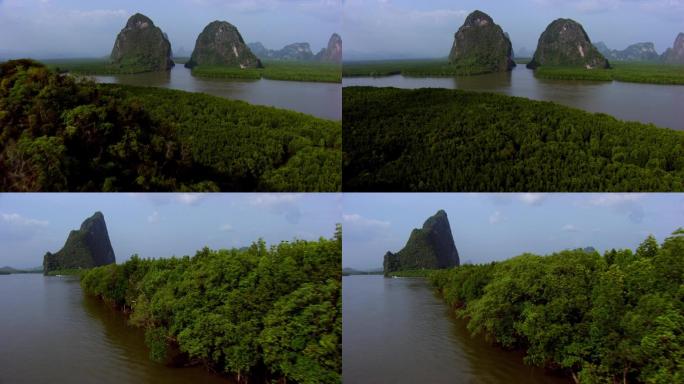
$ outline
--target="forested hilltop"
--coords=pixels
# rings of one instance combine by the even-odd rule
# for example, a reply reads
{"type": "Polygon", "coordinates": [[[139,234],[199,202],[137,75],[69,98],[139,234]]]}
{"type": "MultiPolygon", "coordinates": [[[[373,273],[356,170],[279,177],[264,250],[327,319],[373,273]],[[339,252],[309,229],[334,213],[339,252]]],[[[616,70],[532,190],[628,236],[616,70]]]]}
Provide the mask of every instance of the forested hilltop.
{"type": "Polygon", "coordinates": [[[343,91],[344,191],[484,191],[501,192],[524,191],[582,192],[635,191],[680,191],[684,189],[684,132],[633,122],[624,122],[607,115],[590,113],[549,102],[543,102],[508,96],[459,90],[433,89],[406,90],[393,88],[345,87],[343,91]]]}
{"type": "Polygon", "coordinates": [[[17,60],[0,64],[0,190],[7,191],[338,191],[341,187],[341,128],[339,122],[327,121],[303,114],[200,94],[172,90],[115,85],[100,85],[52,71],[41,64],[30,60],[17,60]]]}
{"type": "Polygon", "coordinates": [[[315,241],[297,240],[269,248],[260,240],[245,250],[212,250],[205,248],[191,257],[160,259],[142,259],[136,256],[122,264],[94,268],[83,275],[81,285],[86,294],[98,296],[130,314],[130,324],[146,328],[145,338],[152,359],[179,364],[202,363],[209,369],[218,373],[234,375],[239,382],[258,382],[272,379],[290,383],[341,383],[341,340],[342,324],[341,301],[341,227],[337,227],[335,238],[315,241]]]}
{"type": "Polygon", "coordinates": [[[680,228],[660,245],[651,235],[633,252],[629,250],[609,250],[602,256],[597,252],[584,250],[564,251],[543,257],[531,254],[524,254],[505,261],[482,265],[465,265],[452,269],[432,272],[429,278],[458,316],[468,320],[468,329],[473,334],[484,334],[489,340],[506,349],[525,350],[525,363],[566,373],[579,383],[684,383],[684,229],[680,228]]]}

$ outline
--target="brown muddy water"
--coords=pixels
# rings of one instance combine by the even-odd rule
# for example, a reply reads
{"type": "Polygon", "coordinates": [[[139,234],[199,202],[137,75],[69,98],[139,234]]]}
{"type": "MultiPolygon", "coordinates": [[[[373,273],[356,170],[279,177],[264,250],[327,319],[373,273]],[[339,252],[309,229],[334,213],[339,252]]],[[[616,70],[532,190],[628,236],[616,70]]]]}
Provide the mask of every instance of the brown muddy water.
{"type": "Polygon", "coordinates": [[[420,278],[385,278],[381,276],[345,276],[343,280],[343,382],[356,384],[371,383],[413,383],[506,384],[515,383],[538,384],[570,384],[571,380],[548,375],[543,370],[524,365],[520,353],[506,351],[488,344],[481,337],[472,338],[465,327],[465,322],[454,318],[447,307],[425,280],[420,278]]]}
{"type": "Polygon", "coordinates": [[[126,316],[94,298],[84,296],[76,277],[47,277],[37,274],[0,275],[0,384],[43,383],[84,383],[119,384],[130,383],[153,384],[160,383],[233,384],[232,380],[212,374],[200,367],[173,368],[149,360],[149,352],[144,343],[144,333],[140,329],[126,325],[126,316]]]}

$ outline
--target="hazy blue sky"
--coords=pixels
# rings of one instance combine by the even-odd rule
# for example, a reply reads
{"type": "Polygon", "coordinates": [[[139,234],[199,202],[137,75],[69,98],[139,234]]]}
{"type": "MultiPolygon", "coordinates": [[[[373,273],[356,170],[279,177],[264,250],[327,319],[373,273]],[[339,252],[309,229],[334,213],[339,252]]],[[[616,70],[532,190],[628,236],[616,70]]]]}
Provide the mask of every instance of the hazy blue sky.
{"type": "Polygon", "coordinates": [[[328,238],[334,236],[335,224],[340,222],[341,210],[339,194],[75,194],[0,194],[0,267],[7,265],[24,268],[42,265],[43,256],[47,251],[56,252],[63,246],[70,230],[79,228],[83,220],[99,210],[104,214],[111,242],[118,262],[128,259],[132,254],[137,253],[142,257],[160,257],[190,255],[205,246],[215,249],[247,246],[262,237],[269,245],[296,238],[314,240],[322,236],[328,238]]]}
{"type": "Polygon", "coordinates": [[[107,0],[99,1],[85,0],[0,0],[0,55],[30,55],[34,57],[69,56],[102,56],[110,54],[117,34],[123,27],[130,16],[137,12],[147,15],[169,36],[174,52],[178,52],[183,48],[189,56],[198,35],[209,22],[216,20],[225,20],[237,26],[246,42],[261,41],[266,47],[277,49],[294,42],[310,42],[315,53],[326,45],[332,33],[341,31],[341,0],[107,0]]]}
{"type": "Polygon", "coordinates": [[[684,0],[420,0],[344,0],[344,20],[345,58],[351,59],[371,55],[379,56],[446,57],[451,49],[454,34],[463,23],[468,14],[477,9],[486,12],[510,35],[516,53],[523,47],[533,53],[540,35],[551,21],[561,17],[574,19],[582,24],[593,42],[604,41],[611,49],[623,49],[631,43],[653,41],[659,53],[672,46],[677,34],[684,31],[684,0]]]}
{"type": "Polygon", "coordinates": [[[461,261],[477,263],[506,259],[526,252],[546,254],[561,250],[592,246],[601,252],[613,248],[634,248],[650,234],[655,235],[660,242],[678,228],[684,226],[684,194],[344,194],[343,199],[343,266],[363,269],[381,267],[385,251],[397,252],[404,246],[413,228],[419,228],[427,218],[441,209],[446,210],[461,261]]]}

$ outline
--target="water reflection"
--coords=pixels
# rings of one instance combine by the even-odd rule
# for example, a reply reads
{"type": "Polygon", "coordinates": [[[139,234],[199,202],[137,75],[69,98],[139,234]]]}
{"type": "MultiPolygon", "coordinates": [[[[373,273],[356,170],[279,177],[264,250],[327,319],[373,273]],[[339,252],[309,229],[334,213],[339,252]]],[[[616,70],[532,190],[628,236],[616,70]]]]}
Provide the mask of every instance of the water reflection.
{"type": "Polygon", "coordinates": [[[191,76],[191,71],[181,65],[176,65],[170,72],[154,72],[130,75],[98,76],[93,77],[97,82],[166,88],[205,93],[221,97],[246,101],[253,104],[270,106],[297,111],[326,119],[341,120],[341,84],[335,83],[326,83],[283,81],[279,81],[264,79],[257,80],[237,79],[208,79],[191,76]]]}
{"type": "Polygon", "coordinates": [[[591,112],[605,113],[623,120],[654,124],[661,127],[684,131],[684,86],[628,83],[620,82],[574,81],[537,79],[532,71],[519,64],[511,73],[500,73],[475,76],[450,78],[412,78],[399,75],[375,78],[369,77],[343,78],[343,86],[367,86],[392,87],[412,89],[429,87],[492,92],[538,100],[550,101],[591,112]]]}

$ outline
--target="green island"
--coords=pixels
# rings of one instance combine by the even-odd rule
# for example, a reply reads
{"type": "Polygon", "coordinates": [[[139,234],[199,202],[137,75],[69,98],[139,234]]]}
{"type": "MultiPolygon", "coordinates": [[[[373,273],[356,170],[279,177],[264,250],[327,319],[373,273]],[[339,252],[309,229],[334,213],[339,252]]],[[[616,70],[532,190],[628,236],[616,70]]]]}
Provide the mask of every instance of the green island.
{"type": "Polygon", "coordinates": [[[215,78],[269,79],[272,80],[295,81],[318,82],[341,83],[341,78],[342,68],[340,64],[323,62],[289,61],[281,60],[263,61],[263,68],[250,68],[244,69],[226,66],[208,66],[202,65],[192,68],[192,76],[215,78]]]}
{"type": "Polygon", "coordinates": [[[16,60],[0,64],[0,177],[0,189],[7,191],[327,191],[338,191],[341,187],[341,124],[299,113],[206,95],[181,91],[120,85],[101,84],[60,74],[35,61],[16,60]]]}
{"type": "Polygon", "coordinates": [[[491,70],[483,66],[474,65],[470,66],[463,64],[456,66],[449,64],[448,59],[407,59],[405,60],[382,60],[360,61],[345,62],[343,66],[342,73],[342,77],[379,77],[396,75],[400,74],[409,77],[449,77],[490,73],[491,70]]]}
{"type": "Polygon", "coordinates": [[[607,115],[590,113],[552,103],[494,94],[442,89],[405,90],[393,88],[345,87],[343,91],[344,190],[349,191],[544,191],[684,191],[684,132],[633,122],[624,122],[607,115]]]}
{"type": "Polygon", "coordinates": [[[684,65],[647,62],[611,62],[611,69],[587,69],[579,67],[545,66],[541,66],[535,70],[535,76],[539,78],[547,79],[568,80],[616,81],[638,83],[664,84],[671,85],[684,85],[684,65]]]}
{"type": "Polygon", "coordinates": [[[467,327],[472,335],[483,335],[491,342],[505,349],[524,351],[524,362],[567,375],[577,383],[681,383],[684,379],[684,250],[684,229],[680,228],[660,245],[651,235],[635,250],[609,250],[602,256],[596,251],[570,250],[543,256],[524,254],[504,261],[481,265],[464,265],[451,269],[431,272],[429,279],[458,317],[467,321],[467,327]]]}
{"type": "MultiPolygon", "coordinates": [[[[323,62],[272,60],[263,62],[263,68],[247,68],[243,69],[234,66],[210,65],[200,65],[192,68],[192,75],[198,77],[232,79],[250,79],[257,80],[262,78],[272,80],[341,83],[342,69],[341,64],[323,62]]],[[[120,75],[150,72],[146,67],[130,65],[124,66],[113,64],[105,59],[89,59],[59,59],[45,60],[44,62],[48,67],[61,73],[70,73],[76,75],[120,75]]],[[[184,64],[190,58],[175,58],[176,64],[184,64]]]]}
{"type": "Polygon", "coordinates": [[[296,240],[268,248],[261,240],[242,250],[212,250],[204,248],[191,257],[155,259],[142,259],[135,255],[124,264],[113,264],[92,269],[82,276],[81,285],[86,294],[96,296],[129,314],[129,324],[145,328],[145,340],[153,360],[189,364],[202,364],[213,372],[233,376],[241,383],[251,382],[251,378],[264,378],[265,382],[318,383],[339,383],[341,379],[342,314],[341,309],[341,260],[342,254],[341,229],[338,225],[334,238],[315,241],[296,240]]]}
{"type": "MultiPolygon", "coordinates": [[[[611,69],[587,69],[579,67],[547,66],[541,66],[534,70],[535,77],[544,79],[567,80],[615,81],[626,82],[677,85],[684,85],[684,65],[647,62],[620,62],[611,64],[611,69]]],[[[451,66],[445,59],[421,59],[419,60],[386,60],[345,62],[342,72],[342,77],[380,77],[396,75],[402,75],[408,77],[447,77],[477,75],[489,73],[488,69],[474,66],[469,68],[451,66]]],[[[527,58],[515,59],[517,64],[528,64],[531,59],[527,58]]]]}

